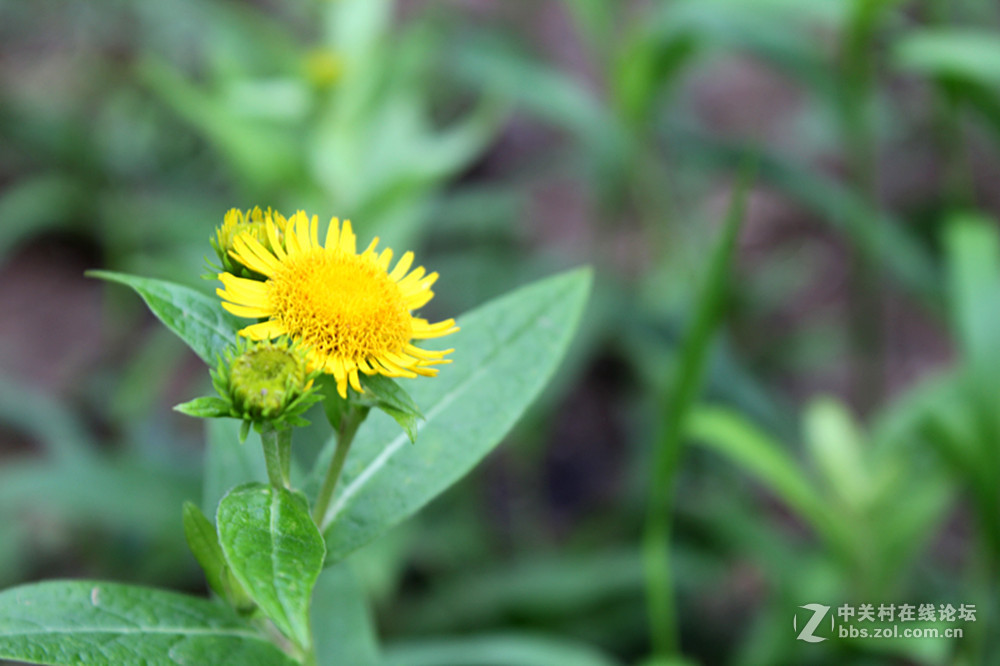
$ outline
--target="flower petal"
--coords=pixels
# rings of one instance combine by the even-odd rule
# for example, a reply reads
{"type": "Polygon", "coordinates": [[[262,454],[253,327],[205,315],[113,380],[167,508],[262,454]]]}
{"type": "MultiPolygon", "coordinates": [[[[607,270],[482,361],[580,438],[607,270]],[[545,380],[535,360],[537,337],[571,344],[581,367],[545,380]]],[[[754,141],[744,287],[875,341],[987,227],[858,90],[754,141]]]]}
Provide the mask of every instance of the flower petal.
{"type": "Polygon", "coordinates": [[[240,335],[254,340],[265,340],[286,335],[288,332],[280,323],[274,320],[270,320],[248,326],[238,332],[240,335]]]}
{"type": "Polygon", "coordinates": [[[339,226],[339,219],[335,217],[331,218],[327,232],[325,243],[325,248],[330,251],[335,250],[339,245],[339,239],[340,235],[339,226]]]}
{"type": "Polygon", "coordinates": [[[356,254],[356,237],[352,229],[352,226],[350,220],[344,220],[340,235],[340,241],[339,245],[341,250],[350,254],[356,254]]]}

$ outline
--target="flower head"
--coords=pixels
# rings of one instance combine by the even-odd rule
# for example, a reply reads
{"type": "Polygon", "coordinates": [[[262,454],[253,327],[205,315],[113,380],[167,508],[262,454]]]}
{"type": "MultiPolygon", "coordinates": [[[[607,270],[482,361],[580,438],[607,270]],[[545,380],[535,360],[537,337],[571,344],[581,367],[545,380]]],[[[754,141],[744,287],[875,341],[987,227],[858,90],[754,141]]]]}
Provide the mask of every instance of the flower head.
{"type": "Polygon", "coordinates": [[[238,316],[265,320],[243,328],[239,334],[256,341],[286,336],[307,348],[310,368],[335,376],[339,394],[346,398],[348,385],[363,394],[359,373],[397,377],[436,376],[435,365],[451,362],[443,358],[453,350],[431,351],[414,346],[413,341],[440,337],[458,331],[453,318],[433,324],[411,313],[432,299],[431,287],[439,276],[420,267],[412,270],[413,252],[406,252],[390,271],[392,250],[376,251],[377,237],[360,255],[356,250],[356,238],[349,221],[330,220],[324,243],[319,242],[318,218],[300,211],[287,220],[277,214],[265,220],[266,239],[260,239],[250,232],[235,237],[230,256],[248,269],[266,278],[262,281],[242,278],[228,272],[218,274],[225,288],[216,290],[225,309],[238,316]]]}
{"type": "Polygon", "coordinates": [[[251,424],[260,427],[268,423],[278,428],[307,424],[300,416],[320,398],[314,380],[317,373],[309,372],[306,352],[287,338],[272,341],[252,342],[241,341],[233,348],[227,349],[211,374],[218,397],[204,397],[176,406],[177,410],[195,417],[233,417],[244,420],[243,437],[251,424]]]}
{"type": "Polygon", "coordinates": [[[244,266],[233,260],[230,254],[234,247],[233,243],[237,237],[245,233],[267,246],[269,242],[267,237],[266,226],[268,220],[278,225],[278,238],[284,233],[285,220],[280,215],[276,216],[269,207],[265,212],[259,206],[245,213],[237,209],[230,209],[224,217],[224,221],[216,230],[215,238],[209,239],[221,263],[223,270],[249,277],[254,277],[244,266]]]}

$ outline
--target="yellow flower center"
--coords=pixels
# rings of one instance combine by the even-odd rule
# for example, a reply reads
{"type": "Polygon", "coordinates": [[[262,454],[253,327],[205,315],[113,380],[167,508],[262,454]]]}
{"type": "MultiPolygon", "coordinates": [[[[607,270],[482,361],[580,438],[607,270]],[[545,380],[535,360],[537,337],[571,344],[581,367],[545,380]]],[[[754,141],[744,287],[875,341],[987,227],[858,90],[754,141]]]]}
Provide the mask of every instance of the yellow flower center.
{"type": "Polygon", "coordinates": [[[284,326],[290,336],[308,346],[321,358],[336,357],[357,361],[400,351],[412,337],[411,317],[401,290],[376,263],[365,257],[321,248],[314,248],[288,258],[266,284],[274,318],[284,326]]]}

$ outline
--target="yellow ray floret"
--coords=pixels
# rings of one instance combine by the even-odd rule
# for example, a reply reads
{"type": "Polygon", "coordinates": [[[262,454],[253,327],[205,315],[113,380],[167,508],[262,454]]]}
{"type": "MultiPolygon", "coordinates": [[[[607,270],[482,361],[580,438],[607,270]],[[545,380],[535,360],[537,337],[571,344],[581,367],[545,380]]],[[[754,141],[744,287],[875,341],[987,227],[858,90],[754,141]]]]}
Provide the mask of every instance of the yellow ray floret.
{"type": "Polygon", "coordinates": [[[406,251],[390,271],[392,250],[376,251],[377,237],[359,254],[356,249],[356,237],[349,221],[331,220],[323,244],[319,242],[318,219],[300,211],[287,220],[277,213],[266,218],[266,245],[260,234],[243,234],[233,239],[230,257],[266,279],[262,282],[225,273],[218,274],[224,288],[216,289],[224,308],[236,316],[264,320],[241,329],[240,334],[255,341],[287,336],[308,349],[310,370],[319,369],[335,377],[339,394],[346,398],[348,385],[363,393],[358,373],[396,377],[436,376],[436,365],[451,362],[444,357],[453,350],[433,351],[416,347],[412,341],[446,336],[459,330],[452,318],[435,324],[411,314],[433,298],[431,287],[438,278],[437,273],[427,274],[422,265],[410,271],[415,257],[406,251]]]}

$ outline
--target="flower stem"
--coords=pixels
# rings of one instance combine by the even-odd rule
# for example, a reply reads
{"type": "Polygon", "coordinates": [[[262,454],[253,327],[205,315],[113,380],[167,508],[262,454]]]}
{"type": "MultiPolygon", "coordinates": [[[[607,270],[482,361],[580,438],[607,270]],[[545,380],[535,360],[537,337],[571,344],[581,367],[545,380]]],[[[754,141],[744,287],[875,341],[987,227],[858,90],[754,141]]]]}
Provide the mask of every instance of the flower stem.
{"type": "Polygon", "coordinates": [[[281,476],[284,485],[287,489],[291,487],[290,479],[291,469],[292,450],[291,446],[292,442],[292,434],[293,430],[290,428],[284,428],[277,431],[277,444],[279,464],[281,476]]]}
{"type": "Polygon", "coordinates": [[[274,487],[289,487],[289,478],[291,451],[291,429],[276,430],[271,424],[265,424],[261,432],[261,438],[269,481],[274,487]]]}
{"type": "Polygon", "coordinates": [[[351,445],[359,427],[369,412],[369,408],[351,405],[342,416],[337,431],[337,438],[335,451],[324,479],[315,504],[313,514],[314,520],[322,532],[328,526],[327,513],[351,445]]]}

